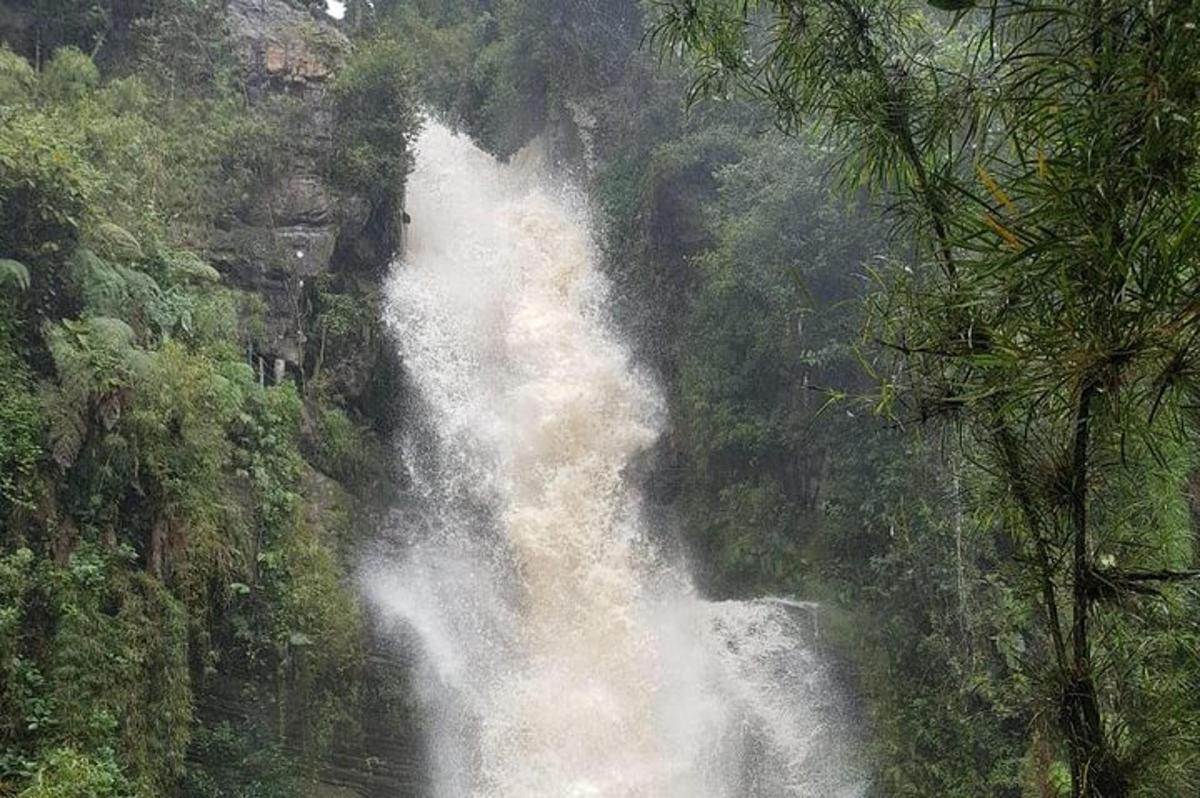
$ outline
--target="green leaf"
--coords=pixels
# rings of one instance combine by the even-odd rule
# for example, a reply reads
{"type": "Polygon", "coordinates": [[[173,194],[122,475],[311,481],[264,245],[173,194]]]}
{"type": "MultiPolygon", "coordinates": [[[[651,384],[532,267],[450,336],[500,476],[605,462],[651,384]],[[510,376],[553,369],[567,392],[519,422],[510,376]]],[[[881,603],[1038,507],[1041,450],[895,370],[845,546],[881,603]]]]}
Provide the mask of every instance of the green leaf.
{"type": "Polygon", "coordinates": [[[24,291],[30,288],[30,273],[28,267],[18,261],[10,259],[0,259],[0,285],[9,284],[16,285],[19,290],[24,291]]]}
{"type": "Polygon", "coordinates": [[[301,632],[291,632],[288,641],[291,646],[300,647],[312,646],[313,640],[305,634],[301,632]]]}
{"type": "Polygon", "coordinates": [[[221,275],[217,270],[193,253],[188,251],[173,252],[168,259],[168,264],[173,277],[179,280],[189,280],[214,283],[220,281],[221,275]]]}
{"type": "Polygon", "coordinates": [[[142,248],[136,238],[124,228],[110,222],[105,222],[98,225],[93,233],[93,237],[96,251],[107,259],[115,261],[131,261],[140,260],[143,256],[142,248]]]}

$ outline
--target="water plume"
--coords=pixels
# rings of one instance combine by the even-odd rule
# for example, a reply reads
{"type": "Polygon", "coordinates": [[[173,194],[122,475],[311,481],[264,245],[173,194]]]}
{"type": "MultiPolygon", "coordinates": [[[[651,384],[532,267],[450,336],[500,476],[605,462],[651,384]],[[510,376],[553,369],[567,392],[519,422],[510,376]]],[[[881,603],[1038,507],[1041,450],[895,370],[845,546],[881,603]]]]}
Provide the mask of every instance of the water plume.
{"type": "Polygon", "coordinates": [[[605,289],[582,200],[550,181],[531,155],[504,166],[440,125],[430,124],[418,143],[418,168],[409,183],[410,239],[388,285],[387,316],[419,408],[402,444],[411,484],[391,530],[392,548],[372,560],[364,575],[365,587],[399,641],[415,648],[433,793],[440,798],[699,798],[858,795],[859,789],[843,762],[838,698],[826,665],[809,648],[810,611],[778,601],[708,602],[698,598],[681,564],[667,560],[648,534],[627,466],[658,437],[665,412],[659,393],[604,322],[605,289]]]}

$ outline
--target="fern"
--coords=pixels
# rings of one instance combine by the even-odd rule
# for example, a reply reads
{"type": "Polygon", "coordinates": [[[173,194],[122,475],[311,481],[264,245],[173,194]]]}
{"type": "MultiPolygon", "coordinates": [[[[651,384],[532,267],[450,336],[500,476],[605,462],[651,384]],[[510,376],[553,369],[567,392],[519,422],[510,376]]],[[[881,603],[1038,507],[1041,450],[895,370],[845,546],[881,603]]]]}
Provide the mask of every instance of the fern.
{"type": "Polygon", "coordinates": [[[79,402],[79,395],[65,391],[50,383],[42,383],[40,393],[42,409],[47,423],[47,434],[51,458],[64,470],[70,468],[76,461],[86,439],[87,433],[87,405],[79,402]]]}
{"type": "Polygon", "coordinates": [[[180,282],[203,282],[212,283],[219,282],[221,275],[217,270],[190,251],[171,251],[165,256],[164,260],[171,278],[180,282]]]}
{"type": "Polygon", "coordinates": [[[107,310],[115,308],[120,312],[127,312],[129,297],[123,273],[114,265],[102,259],[89,249],[82,248],[77,250],[71,258],[69,264],[72,280],[80,286],[85,308],[90,313],[102,314],[107,310]]]}
{"type": "Polygon", "coordinates": [[[135,261],[140,260],[144,257],[142,248],[136,238],[129,232],[123,228],[111,222],[104,222],[97,225],[91,236],[92,242],[103,257],[116,261],[135,261]]]}
{"type": "Polygon", "coordinates": [[[71,259],[74,280],[80,285],[87,315],[91,317],[121,318],[127,320],[139,340],[162,340],[178,332],[190,334],[193,318],[194,296],[183,288],[174,285],[165,292],[151,276],[137,269],[106,260],[87,249],[79,249],[71,259]]]}
{"type": "Polygon", "coordinates": [[[21,291],[28,290],[31,280],[29,269],[25,265],[18,261],[10,259],[0,259],[0,286],[14,285],[21,291]]]}
{"type": "Polygon", "coordinates": [[[134,330],[121,319],[98,317],[79,321],[67,321],[49,328],[47,342],[58,378],[58,386],[42,385],[42,403],[49,425],[48,433],[52,458],[64,469],[74,464],[87,437],[90,420],[97,411],[102,411],[106,427],[111,427],[120,413],[122,389],[131,385],[136,374],[144,371],[145,354],[133,346],[134,330]]]}

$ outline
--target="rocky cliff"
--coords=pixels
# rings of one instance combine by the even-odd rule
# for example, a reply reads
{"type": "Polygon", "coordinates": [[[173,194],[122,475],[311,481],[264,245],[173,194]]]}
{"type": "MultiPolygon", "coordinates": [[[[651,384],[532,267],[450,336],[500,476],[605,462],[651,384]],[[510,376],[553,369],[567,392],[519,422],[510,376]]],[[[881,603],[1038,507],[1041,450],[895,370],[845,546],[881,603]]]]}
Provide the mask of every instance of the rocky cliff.
{"type": "MultiPolygon", "coordinates": [[[[329,94],[332,79],[352,48],[349,39],[331,23],[280,0],[231,0],[228,6],[229,29],[243,72],[249,102],[284,126],[288,139],[281,161],[271,164],[253,190],[231,201],[232,210],[210,235],[209,254],[230,285],[255,293],[264,302],[263,327],[256,341],[270,376],[304,378],[306,362],[317,342],[311,341],[315,291],[322,276],[336,275],[343,292],[359,292],[373,305],[373,291],[391,255],[391,242],[371,223],[372,209],[367,199],[337,188],[329,177],[336,123],[329,94]]],[[[340,376],[352,400],[360,399],[371,378],[365,372],[379,363],[359,362],[360,373],[340,376]]]]}
{"type": "Polygon", "coordinates": [[[252,292],[265,302],[264,327],[259,337],[260,354],[277,374],[286,367],[298,373],[303,365],[306,340],[303,298],[306,284],[333,268],[332,259],[338,237],[353,227],[361,202],[333,191],[324,176],[334,134],[332,115],[326,97],[329,81],[351,45],[344,35],[332,26],[279,0],[234,0],[228,5],[229,23],[251,103],[270,109],[287,127],[291,145],[286,160],[251,191],[230,203],[235,211],[222,220],[208,242],[211,256],[230,284],[252,292]]]}
{"type": "MultiPolygon", "coordinates": [[[[206,250],[227,283],[262,300],[250,354],[267,382],[289,379],[299,383],[310,413],[316,415],[314,393],[319,392],[369,429],[376,445],[395,431],[399,368],[379,321],[379,292],[394,245],[372,220],[376,210],[368,200],[338,187],[330,172],[337,126],[331,95],[334,79],[351,52],[351,41],[331,22],[279,0],[229,0],[227,10],[229,30],[251,106],[285,132],[289,145],[243,196],[231,198],[230,211],[208,235],[206,250]],[[353,307],[352,329],[340,333],[351,342],[338,349],[328,340],[328,307],[353,307]]],[[[338,739],[305,792],[311,798],[388,798],[420,794],[422,763],[403,664],[386,647],[371,639],[361,683],[346,688],[357,693],[363,710],[358,732],[338,739]]],[[[353,494],[346,486],[313,469],[305,479],[306,514],[317,528],[335,527],[327,517],[347,509],[354,520],[345,553],[352,560],[362,539],[369,536],[382,487],[353,494]]],[[[247,713],[234,698],[214,696],[212,713],[247,713]]],[[[388,447],[379,445],[373,453],[377,473],[388,474],[388,447]]],[[[312,417],[310,437],[320,438],[319,420],[312,417]]]]}

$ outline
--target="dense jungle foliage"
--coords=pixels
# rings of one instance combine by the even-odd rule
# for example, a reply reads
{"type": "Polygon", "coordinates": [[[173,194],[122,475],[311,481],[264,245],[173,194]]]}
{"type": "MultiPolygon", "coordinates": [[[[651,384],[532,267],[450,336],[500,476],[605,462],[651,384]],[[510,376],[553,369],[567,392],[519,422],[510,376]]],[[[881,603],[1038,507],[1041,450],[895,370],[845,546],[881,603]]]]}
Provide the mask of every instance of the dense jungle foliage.
{"type": "MultiPolygon", "coordinates": [[[[0,237],[0,795],[45,798],[183,795],[203,797],[295,795],[335,740],[356,734],[365,650],[361,609],[345,570],[353,543],[354,497],[389,467],[373,437],[381,431],[315,370],[275,383],[253,359],[265,313],[259,296],[229,287],[204,255],[206,238],[270,181],[296,145],[285,96],[251,103],[228,36],[224,3],[203,0],[143,0],[135,2],[40,1],[0,7],[0,237]]],[[[416,103],[407,96],[406,66],[378,41],[352,54],[333,87],[341,146],[326,166],[330,183],[356,188],[371,174],[371,201],[394,209],[402,192],[416,103]]],[[[303,321],[322,356],[360,347],[360,300],[323,283],[303,321]]]]}
{"type": "Polygon", "coordinates": [[[777,590],[820,599],[861,701],[873,794],[884,796],[1181,796],[1200,791],[1200,659],[1194,507],[1196,373],[1198,47],[1196,3],[1101,0],[1044,5],[1001,2],[735,2],[728,0],[515,2],[398,0],[359,6],[358,22],[417,42],[424,95],[443,115],[503,157],[540,135],[568,163],[578,163],[596,201],[620,320],[669,388],[673,429],[662,456],[666,493],[682,507],[681,526],[710,592],[727,596],[777,590]]]}

